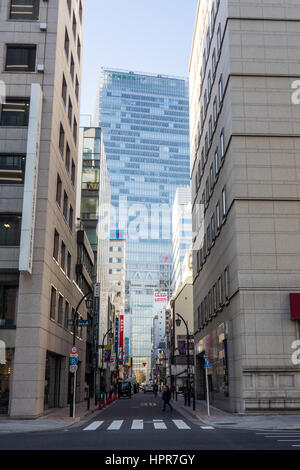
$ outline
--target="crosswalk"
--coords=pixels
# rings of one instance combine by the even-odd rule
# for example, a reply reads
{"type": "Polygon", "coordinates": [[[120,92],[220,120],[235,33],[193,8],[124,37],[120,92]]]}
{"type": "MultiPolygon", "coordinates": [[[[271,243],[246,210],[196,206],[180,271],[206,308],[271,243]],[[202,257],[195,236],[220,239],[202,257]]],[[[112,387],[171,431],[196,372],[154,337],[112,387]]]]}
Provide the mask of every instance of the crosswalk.
{"type": "Polygon", "coordinates": [[[283,431],[277,430],[279,431],[272,431],[261,433],[262,432],[258,433],[255,434],[261,436],[267,440],[274,441],[274,440],[279,444],[288,445],[294,448],[298,448],[300,451],[300,431],[283,431]]]}
{"type": "MultiPolygon", "coordinates": [[[[171,429],[172,428],[181,431],[188,431],[192,429],[184,420],[178,419],[169,420],[166,422],[161,419],[155,419],[148,421],[141,419],[135,419],[133,420],[123,420],[103,421],[94,421],[84,428],[83,431],[95,431],[99,429],[104,430],[109,432],[118,431],[125,428],[133,431],[137,430],[141,431],[146,429],[163,430],[171,429]]],[[[199,426],[204,430],[208,429],[213,430],[214,428],[210,426],[199,426]]]]}

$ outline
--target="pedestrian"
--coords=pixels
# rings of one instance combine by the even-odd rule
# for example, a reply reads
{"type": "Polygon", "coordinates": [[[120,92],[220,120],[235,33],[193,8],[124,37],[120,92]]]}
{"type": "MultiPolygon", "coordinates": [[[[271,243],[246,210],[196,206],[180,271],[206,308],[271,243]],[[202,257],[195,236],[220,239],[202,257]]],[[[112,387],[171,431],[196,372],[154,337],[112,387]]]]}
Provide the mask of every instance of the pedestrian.
{"type": "Polygon", "coordinates": [[[161,411],[165,411],[166,410],[166,406],[167,404],[172,412],[173,410],[173,408],[170,403],[171,398],[171,394],[170,390],[168,386],[166,386],[163,392],[162,398],[164,403],[163,410],[161,411]]]}
{"type": "Polygon", "coordinates": [[[158,387],[159,386],[155,383],[153,389],[155,398],[156,396],[157,398],[158,387]]]}

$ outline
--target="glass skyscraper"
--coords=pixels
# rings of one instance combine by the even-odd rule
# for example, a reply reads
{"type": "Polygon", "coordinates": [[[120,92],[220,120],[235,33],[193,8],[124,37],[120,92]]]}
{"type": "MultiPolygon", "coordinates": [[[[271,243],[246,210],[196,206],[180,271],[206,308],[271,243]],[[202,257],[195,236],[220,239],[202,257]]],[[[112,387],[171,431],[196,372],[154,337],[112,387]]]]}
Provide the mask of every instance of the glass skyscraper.
{"type": "Polygon", "coordinates": [[[190,184],[188,80],[173,77],[115,70],[102,68],[96,114],[97,123],[102,129],[111,186],[111,203],[119,210],[111,224],[126,230],[127,234],[126,261],[126,284],[127,312],[132,315],[131,347],[134,372],[141,371],[149,377],[151,362],[151,328],[153,324],[154,293],[158,291],[167,291],[170,295],[170,287],[172,258],[171,210],[177,186],[190,184]],[[158,215],[162,204],[166,208],[158,215]]]}

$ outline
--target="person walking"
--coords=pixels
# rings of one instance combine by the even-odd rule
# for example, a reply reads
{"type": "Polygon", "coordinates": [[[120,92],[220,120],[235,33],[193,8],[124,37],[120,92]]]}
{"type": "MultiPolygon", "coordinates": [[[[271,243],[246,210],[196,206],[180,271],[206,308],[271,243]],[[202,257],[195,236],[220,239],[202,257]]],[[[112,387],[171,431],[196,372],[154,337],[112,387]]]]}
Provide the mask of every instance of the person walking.
{"type": "Polygon", "coordinates": [[[157,397],[158,387],[159,386],[155,383],[153,387],[154,395],[155,399],[157,397]]]}
{"type": "Polygon", "coordinates": [[[167,404],[172,412],[173,410],[173,408],[170,403],[171,398],[171,394],[170,390],[168,386],[166,386],[163,392],[162,397],[164,404],[162,412],[166,410],[166,406],[167,404]]]}

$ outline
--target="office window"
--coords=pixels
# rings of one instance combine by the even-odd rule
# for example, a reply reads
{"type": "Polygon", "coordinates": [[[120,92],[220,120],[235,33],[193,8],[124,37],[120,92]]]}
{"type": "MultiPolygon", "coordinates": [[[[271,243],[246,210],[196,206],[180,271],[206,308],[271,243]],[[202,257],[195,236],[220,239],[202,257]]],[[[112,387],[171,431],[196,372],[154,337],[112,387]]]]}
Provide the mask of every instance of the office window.
{"type": "Polygon", "coordinates": [[[220,203],[219,200],[216,206],[216,217],[217,231],[219,231],[221,225],[220,216],[220,203]]]}
{"type": "Polygon", "coordinates": [[[204,106],[205,112],[206,114],[208,104],[207,91],[208,90],[205,90],[204,97],[204,106]]]}
{"type": "Polygon", "coordinates": [[[56,261],[58,261],[59,251],[59,234],[55,228],[54,233],[54,241],[53,256],[56,261]]]}
{"type": "Polygon", "coordinates": [[[225,154],[224,136],[224,131],[222,130],[220,137],[220,147],[221,161],[224,158],[225,154]]]}
{"type": "Polygon", "coordinates": [[[211,38],[210,33],[210,28],[208,28],[206,37],[207,45],[208,54],[209,54],[210,42],[211,38]]]}
{"type": "Polygon", "coordinates": [[[79,14],[80,22],[82,22],[83,16],[83,9],[81,0],[80,0],[79,5],[79,14]]]}
{"type": "Polygon", "coordinates": [[[211,88],[212,84],[211,79],[211,72],[209,72],[208,77],[208,96],[210,96],[211,92],[211,88]]]}
{"type": "Polygon", "coordinates": [[[50,318],[54,320],[55,320],[56,316],[56,290],[52,285],[51,290],[50,308],[50,318]]]}
{"type": "Polygon", "coordinates": [[[226,193],[226,189],[225,187],[222,191],[222,213],[223,219],[226,217],[227,213],[227,208],[226,193]]]}
{"type": "Polygon", "coordinates": [[[6,60],[5,71],[14,72],[35,72],[36,56],[36,45],[17,45],[7,45],[6,56],[6,60]]]}
{"type": "Polygon", "coordinates": [[[217,101],[216,96],[213,103],[213,115],[214,127],[216,126],[217,118],[217,101]]]}
{"type": "Polygon", "coordinates": [[[77,26],[75,14],[73,11],[73,18],[72,27],[74,39],[76,38],[76,34],[77,26]]]}
{"type": "Polygon", "coordinates": [[[25,169],[25,165],[26,159],[25,155],[5,154],[0,154],[0,184],[24,184],[25,169]]]}
{"type": "Polygon", "coordinates": [[[218,306],[221,307],[223,303],[223,294],[222,279],[223,278],[219,277],[218,282],[218,292],[219,296],[218,301],[218,306]]]}
{"type": "Polygon", "coordinates": [[[207,160],[209,148],[208,139],[208,135],[206,131],[205,138],[205,156],[206,156],[205,160],[207,160]]]}
{"type": "Polygon", "coordinates": [[[67,301],[65,301],[65,308],[64,321],[64,325],[65,329],[68,329],[69,316],[70,312],[69,302],[67,301]]]}
{"type": "Polygon", "coordinates": [[[62,86],[62,98],[65,105],[66,105],[67,97],[67,85],[64,73],[63,75],[62,86]]]}
{"type": "Polygon", "coordinates": [[[213,134],[212,125],[212,117],[210,117],[209,122],[209,140],[210,144],[212,140],[212,132],[213,134]]]}
{"type": "Polygon", "coordinates": [[[213,313],[215,314],[217,310],[217,286],[218,285],[214,284],[213,289],[213,313]]]}
{"type": "Polygon", "coordinates": [[[213,162],[210,167],[210,192],[212,193],[214,185],[214,173],[213,162]]]}
{"type": "Polygon", "coordinates": [[[74,75],[75,65],[73,55],[71,52],[70,70],[70,74],[72,79],[72,83],[74,80],[74,75]]]}
{"type": "Polygon", "coordinates": [[[73,229],[73,209],[71,205],[70,204],[69,217],[69,227],[72,232],[73,229]]]}
{"type": "Polygon", "coordinates": [[[6,285],[0,285],[0,327],[8,327],[15,326],[15,321],[16,309],[18,293],[18,286],[6,285]]]}
{"type": "Polygon", "coordinates": [[[207,244],[207,250],[209,253],[211,245],[210,226],[209,227],[208,225],[206,234],[207,244]]]}
{"type": "Polygon", "coordinates": [[[66,53],[67,59],[68,61],[69,56],[70,42],[68,32],[66,28],[65,30],[65,37],[64,48],[66,53]]]}
{"type": "Polygon", "coordinates": [[[29,21],[33,21],[38,19],[39,15],[39,6],[40,0],[11,0],[10,4],[10,8],[9,19],[23,21],[21,20],[29,21]]]}
{"type": "Polygon", "coordinates": [[[221,108],[221,106],[223,99],[223,80],[221,75],[218,85],[218,89],[219,101],[219,105],[221,108]]]}
{"type": "Polygon", "coordinates": [[[0,125],[10,127],[10,126],[15,127],[19,127],[28,126],[29,114],[29,110],[30,100],[26,98],[6,98],[5,102],[2,104],[1,111],[1,118],[0,125]]]}
{"type": "Polygon", "coordinates": [[[215,175],[217,176],[219,172],[219,163],[218,148],[217,148],[215,152],[215,175]]]}
{"type": "Polygon", "coordinates": [[[215,14],[214,5],[212,5],[211,16],[211,23],[212,31],[213,31],[215,23],[215,14]]]}
{"type": "Polygon", "coordinates": [[[219,57],[221,50],[221,25],[220,23],[217,31],[217,51],[219,57]]]}
{"type": "Polygon", "coordinates": [[[78,127],[77,125],[77,121],[74,115],[73,130],[73,135],[74,141],[76,144],[77,138],[77,131],[78,127]]]}
{"type": "Polygon", "coordinates": [[[64,242],[62,240],[61,245],[61,268],[65,271],[66,252],[66,246],[64,242]]]}
{"type": "Polygon", "coordinates": [[[58,306],[58,323],[62,325],[63,321],[63,297],[60,293],[59,295],[58,306]]]}
{"type": "Polygon", "coordinates": [[[224,271],[224,287],[225,299],[226,301],[229,300],[229,270],[228,266],[227,266],[224,271]]]}
{"type": "Polygon", "coordinates": [[[78,102],[79,96],[79,83],[77,75],[76,74],[75,89],[75,94],[78,102]]]}
{"type": "Polygon", "coordinates": [[[74,160],[72,159],[71,175],[71,181],[74,186],[75,184],[75,178],[76,170],[74,160]]]}
{"type": "Polygon", "coordinates": [[[3,212],[0,216],[0,246],[20,246],[21,224],[22,219],[21,215],[3,214],[3,212]]]}
{"type": "Polygon", "coordinates": [[[67,275],[70,279],[71,277],[71,255],[68,251],[67,262],[67,275]]]}
{"type": "Polygon", "coordinates": [[[81,43],[79,37],[77,39],[77,55],[80,63],[81,55],[81,43]]]}
{"type": "Polygon", "coordinates": [[[203,128],[204,122],[204,114],[203,105],[201,108],[201,130],[203,128]]]}
{"type": "Polygon", "coordinates": [[[204,149],[205,148],[202,148],[201,155],[201,161],[202,173],[203,175],[205,164],[204,149]]]}
{"type": "Polygon", "coordinates": [[[215,76],[216,68],[216,55],[215,48],[212,55],[212,71],[213,77],[215,76]]]}
{"type": "Polygon", "coordinates": [[[64,191],[63,209],[63,214],[66,220],[67,220],[68,214],[68,197],[66,191],[64,191]]]}
{"type": "Polygon", "coordinates": [[[72,124],[73,108],[71,99],[70,98],[69,96],[68,111],[68,119],[71,126],[72,124]]]}
{"type": "Polygon", "coordinates": [[[212,243],[215,239],[215,215],[213,214],[211,218],[211,231],[212,243]]]}
{"type": "Polygon", "coordinates": [[[59,149],[62,156],[63,158],[64,152],[65,135],[65,133],[64,129],[61,123],[60,125],[59,142],[59,149]]]}
{"type": "Polygon", "coordinates": [[[72,0],[67,0],[67,3],[69,14],[71,14],[71,6],[72,0]]]}
{"type": "Polygon", "coordinates": [[[60,208],[61,204],[62,188],[62,182],[60,177],[58,173],[57,176],[57,182],[56,197],[56,201],[60,208]]]}

